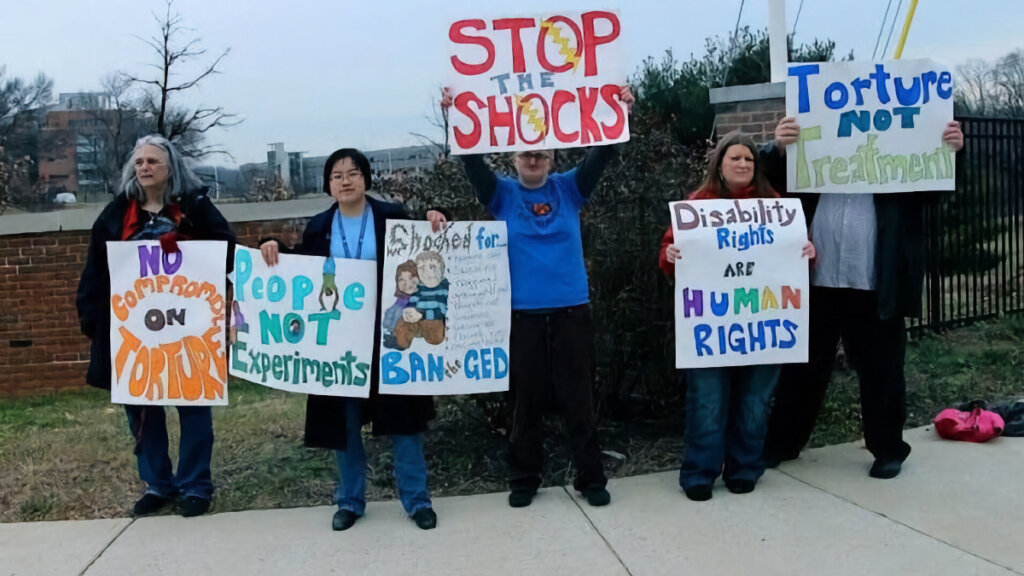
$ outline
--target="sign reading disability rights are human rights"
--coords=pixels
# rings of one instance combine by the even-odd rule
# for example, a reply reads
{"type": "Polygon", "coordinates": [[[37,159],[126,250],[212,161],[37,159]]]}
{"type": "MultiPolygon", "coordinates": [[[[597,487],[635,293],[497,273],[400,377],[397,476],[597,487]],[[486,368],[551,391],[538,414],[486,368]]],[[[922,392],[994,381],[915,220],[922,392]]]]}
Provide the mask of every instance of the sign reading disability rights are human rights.
{"type": "Polygon", "coordinates": [[[695,368],[806,362],[808,358],[808,264],[801,254],[807,239],[805,219],[799,200],[793,199],[685,200],[670,204],[675,242],[682,254],[675,266],[676,367],[695,368]]]}

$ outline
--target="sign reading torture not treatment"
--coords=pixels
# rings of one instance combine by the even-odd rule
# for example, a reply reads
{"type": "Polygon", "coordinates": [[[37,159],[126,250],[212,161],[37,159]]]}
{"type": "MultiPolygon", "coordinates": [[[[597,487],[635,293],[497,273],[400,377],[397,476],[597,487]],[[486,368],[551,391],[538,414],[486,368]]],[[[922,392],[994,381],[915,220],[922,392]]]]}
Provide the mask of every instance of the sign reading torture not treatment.
{"type": "Polygon", "coordinates": [[[693,368],[806,362],[808,357],[808,263],[801,254],[808,235],[799,199],[747,199],[743,200],[701,200],[670,203],[675,244],[680,249],[681,259],[676,262],[674,299],[676,334],[676,367],[693,368]]]}
{"type": "Polygon", "coordinates": [[[111,402],[122,404],[179,405],[227,405],[227,366],[224,339],[227,300],[224,295],[227,246],[225,242],[203,241],[178,242],[180,252],[165,253],[157,241],[107,242],[111,293],[111,402]]]}
{"type": "Polygon", "coordinates": [[[238,246],[235,253],[232,330],[234,337],[231,353],[230,371],[232,375],[273,388],[309,394],[365,398],[369,397],[376,307],[376,263],[372,261],[281,254],[277,265],[271,268],[266,265],[259,250],[238,246]]]}
{"type": "Polygon", "coordinates": [[[387,221],[386,254],[383,273],[380,356],[380,390],[381,394],[446,395],[507,391],[508,385],[511,298],[506,225],[499,221],[451,223],[443,230],[434,234],[428,222],[387,221]]]}
{"type": "Polygon", "coordinates": [[[954,151],[942,142],[942,134],[947,123],[953,120],[953,76],[950,70],[929,60],[901,60],[882,63],[848,62],[789,65],[786,100],[787,115],[796,117],[801,129],[798,141],[787,149],[787,174],[790,191],[795,192],[880,193],[955,189],[954,151]]]}
{"type": "Polygon", "coordinates": [[[620,18],[616,11],[591,11],[580,13],[549,14],[537,17],[458,20],[448,30],[450,53],[450,86],[454,102],[449,114],[452,153],[459,154],[577,147],[622,142],[629,139],[627,107],[619,100],[620,87],[626,83],[627,76],[620,18]]]}

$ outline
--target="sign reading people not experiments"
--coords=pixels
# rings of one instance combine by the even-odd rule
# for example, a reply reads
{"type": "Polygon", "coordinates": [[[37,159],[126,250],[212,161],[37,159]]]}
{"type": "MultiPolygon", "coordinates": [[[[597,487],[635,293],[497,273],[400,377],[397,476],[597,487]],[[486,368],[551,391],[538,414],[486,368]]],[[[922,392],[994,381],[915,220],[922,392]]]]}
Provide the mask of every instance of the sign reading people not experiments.
{"type": "Polygon", "coordinates": [[[231,374],[252,382],[287,391],[321,395],[365,398],[369,397],[376,307],[376,264],[372,261],[281,254],[276,267],[267,267],[259,251],[239,246],[236,250],[233,282],[231,374]]]}
{"type": "Polygon", "coordinates": [[[427,222],[389,221],[387,225],[384,268],[381,293],[380,390],[382,394],[435,395],[494,392],[508,390],[511,297],[507,249],[507,231],[504,221],[454,222],[435,234],[427,222]]]}
{"type": "Polygon", "coordinates": [[[111,397],[113,403],[165,405],[227,405],[227,365],[224,344],[226,306],[225,291],[226,243],[209,241],[180,242],[176,253],[162,252],[159,242],[107,242],[111,295],[111,397]]]}
{"type": "Polygon", "coordinates": [[[787,174],[790,190],[796,192],[880,193],[955,189],[954,151],[942,142],[942,134],[947,123],[953,120],[954,77],[949,69],[929,60],[901,60],[882,63],[852,62],[789,65],[786,101],[787,115],[796,117],[801,129],[798,141],[787,150],[787,174]]]}
{"type": "Polygon", "coordinates": [[[592,11],[539,16],[458,20],[448,30],[450,53],[450,86],[454,101],[449,117],[452,152],[457,154],[579,147],[628,141],[629,137],[627,108],[619,99],[619,90],[627,79],[620,17],[616,11],[592,11]]]}
{"type": "Polygon", "coordinates": [[[803,212],[797,199],[750,199],[746,200],[701,200],[670,203],[675,243],[682,257],[675,264],[675,283],[676,365],[680,368],[692,368],[806,362],[808,346],[808,261],[801,256],[807,235],[803,212]]]}

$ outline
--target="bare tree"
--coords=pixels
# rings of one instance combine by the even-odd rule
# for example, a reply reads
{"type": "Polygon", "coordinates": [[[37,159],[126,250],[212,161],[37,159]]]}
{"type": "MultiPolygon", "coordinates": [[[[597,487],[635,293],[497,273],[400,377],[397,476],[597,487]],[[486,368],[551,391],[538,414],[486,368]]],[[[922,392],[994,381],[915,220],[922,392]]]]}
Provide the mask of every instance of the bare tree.
{"type": "Polygon", "coordinates": [[[4,134],[11,129],[19,114],[36,108],[50,101],[52,95],[53,81],[40,72],[32,82],[26,82],[19,78],[4,78],[6,71],[6,66],[0,66],[0,134],[4,134]]]}
{"type": "Polygon", "coordinates": [[[443,135],[440,141],[421,133],[413,132],[409,133],[418,139],[424,146],[435,150],[435,159],[438,160],[448,158],[450,152],[449,143],[449,123],[448,112],[441,107],[439,98],[432,101],[432,114],[427,116],[426,119],[431,125],[441,130],[443,135]]]}
{"type": "Polygon", "coordinates": [[[235,113],[227,113],[222,106],[199,106],[193,109],[172,104],[172,96],[188,91],[210,76],[219,73],[218,66],[230,51],[230,47],[224,50],[197,74],[179,82],[173,79],[183,64],[204,57],[208,51],[199,47],[200,38],[194,37],[179,40],[180,36],[191,31],[184,26],[182,17],[174,8],[174,0],[166,0],[166,12],[162,15],[153,15],[160,29],[158,34],[149,38],[137,37],[153,49],[157,57],[157,62],[150,65],[158,71],[155,78],[145,78],[125,73],[125,78],[134,85],[142,86],[145,90],[144,109],[155,118],[156,131],[176,143],[185,155],[195,157],[216,153],[228,154],[225,151],[202,145],[206,133],[213,128],[234,126],[242,122],[235,113]]]}
{"type": "Polygon", "coordinates": [[[958,67],[957,103],[964,113],[988,116],[1024,117],[1024,50],[1019,49],[991,62],[974,60],[958,67]]]}

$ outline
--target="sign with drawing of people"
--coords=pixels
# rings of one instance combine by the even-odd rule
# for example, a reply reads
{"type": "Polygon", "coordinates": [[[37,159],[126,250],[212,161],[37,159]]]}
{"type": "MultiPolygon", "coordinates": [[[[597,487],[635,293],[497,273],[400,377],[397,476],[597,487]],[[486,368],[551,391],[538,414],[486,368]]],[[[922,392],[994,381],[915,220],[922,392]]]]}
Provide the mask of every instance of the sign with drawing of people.
{"type": "Polygon", "coordinates": [[[808,334],[809,279],[808,262],[801,254],[808,237],[800,200],[794,199],[759,198],[738,200],[701,200],[670,203],[674,240],[682,255],[675,265],[674,299],[676,334],[676,367],[681,368],[698,368],[806,362],[808,357],[808,334]]]}
{"type": "Polygon", "coordinates": [[[111,295],[110,300],[111,399],[114,403],[140,405],[214,406],[228,404],[226,352],[225,348],[226,322],[225,273],[228,244],[216,241],[190,241],[178,243],[179,252],[165,253],[158,241],[147,241],[107,242],[111,295]]]}
{"type": "Polygon", "coordinates": [[[511,302],[507,247],[507,231],[503,222],[453,222],[437,233],[432,232],[429,222],[388,221],[385,237],[385,260],[381,295],[380,390],[382,394],[435,395],[469,394],[508,390],[508,360],[511,302]]]}
{"type": "Polygon", "coordinates": [[[259,250],[236,246],[233,278],[234,292],[230,373],[234,376],[276,389],[309,394],[369,398],[376,308],[376,265],[373,261],[281,254],[277,266],[267,267],[259,250]]]}

